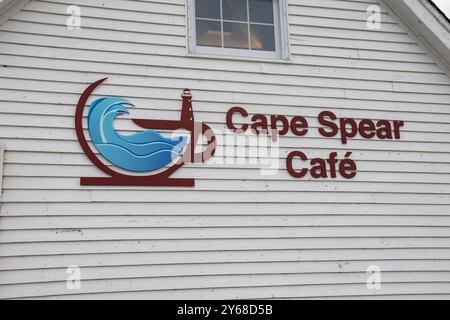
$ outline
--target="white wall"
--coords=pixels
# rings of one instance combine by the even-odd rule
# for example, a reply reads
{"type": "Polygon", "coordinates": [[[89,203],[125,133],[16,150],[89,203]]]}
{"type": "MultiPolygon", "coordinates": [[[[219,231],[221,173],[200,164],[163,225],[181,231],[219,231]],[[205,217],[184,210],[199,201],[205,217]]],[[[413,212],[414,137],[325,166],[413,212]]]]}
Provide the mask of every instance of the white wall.
{"type": "MultiPolygon", "coordinates": [[[[379,1],[289,0],[291,58],[289,62],[260,61],[190,56],[186,55],[185,0],[156,1],[108,0],[70,0],[70,4],[82,5],[83,29],[72,32],[65,27],[67,0],[34,1],[0,28],[0,139],[6,146],[0,217],[0,298],[34,297],[89,298],[208,298],[327,297],[450,297],[450,81],[444,72],[398,22],[398,18],[383,11],[383,30],[370,32],[366,27],[366,6],[379,1]],[[305,138],[284,137],[281,142],[283,154],[299,148],[311,155],[326,156],[331,150],[352,150],[359,167],[358,177],[350,181],[296,181],[284,170],[272,178],[261,177],[256,170],[241,165],[191,166],[182,169],[177,176],[198,177],[196,188],[160,188],[80,187],[79,176],[102,176],[82,152],[74,132],[74,113],[77,100],[86,85],[106,75],[111,78],[95,93],[127,97],[136,103],[139,116],[155,112],[164,117],[179,118],[181,88],[193,89],[196,118],[223,129],[226,111],[232,105],[243,105],[251,112],[305,115],[315,127],[314,117],[323,110],[331,110],[344,117],[406,120],[401,141],[365,141],[357,138],[344,147],[338,139],[324,139],[312,132],[305,138]],[[80,291],[66,290],[66,266],[81,265],[83,281],[80,291]],[[381,290],[373,292],[366,288],[366,268],[375,264],[383,269],[381,290]]],[[[120,128],[131,129],[124,121],[120,128]]]]}

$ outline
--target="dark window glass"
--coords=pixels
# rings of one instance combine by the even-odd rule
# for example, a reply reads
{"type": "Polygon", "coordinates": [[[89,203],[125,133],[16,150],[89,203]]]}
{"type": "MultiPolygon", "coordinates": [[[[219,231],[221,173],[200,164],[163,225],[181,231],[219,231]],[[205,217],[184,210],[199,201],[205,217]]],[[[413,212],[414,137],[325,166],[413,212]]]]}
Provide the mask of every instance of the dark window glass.
{"type": "Polygon", "coordinates": [[[247,1],[245,0],[222,0],[223,6],[223,20],[242,21],[247,21],[247,1]]]}
{"type": "Polygon", "coordinates": [[[196,16],[198,18],[220,19],[220,0],[195,0],[195,4],[196,16]]]}
{"type": "Polygon", "coordinates": [[[244,23],[230,23],[224,22],[223,26],[224,30],[223,37],[224,35],[224,48],[228,48],[249,49],[248,34],[248,24],[244,23]]]}
{"type": "Polygon", "coordinates": [[[203,46],[218,47],[222,47],[221,32],[221,23],[218,21],[196,20],[196,37],[197,45],[203,46]]]}
{"type": "Polygon", "coordinates": [[[195,0],[196,22],[196,37],[197,45],[202,46],[265,51],[276,51],[273,0],[195,0]]]}
{"type": "Polygon", "coordinates": [[[271,0],[249,0],[249,2],[250,22],[254,22],[265,23],[273,24],[274,22],[273,5],[273,1],[271,0]]]}
{"type": "Polygon", "coordinates": [[[265,25],[253,25],[253,23],[250,27],[251,37],[251,48],[252,50],[275,51],[275,42],[274,27],[265,25]]]}

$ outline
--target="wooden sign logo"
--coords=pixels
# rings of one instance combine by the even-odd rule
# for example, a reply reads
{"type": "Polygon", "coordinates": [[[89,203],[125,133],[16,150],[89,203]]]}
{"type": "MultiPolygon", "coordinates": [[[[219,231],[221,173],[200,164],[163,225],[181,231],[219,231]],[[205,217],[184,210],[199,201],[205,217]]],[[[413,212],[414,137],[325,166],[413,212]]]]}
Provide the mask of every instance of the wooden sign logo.
{"type": "Polygon", "coordinates": [[[129,135],[123,135],[114,128],[113,123],[114,119],[120,115],[129,113],[127,106],[133,106],[130,101],[119,97],[105,97],[97,99],[90,104],[87,118],[90,141],[94,148],[89,143],[83,128],[83,115],[89,99],[96,88],[108,78],[104,78],[90,85],[82,94],[77,105],[75,117],[75,126],[78,140],[83,150],[95,166],[108,175],[108,177],[82,177],[80,183],[84,185],[106,186],[115,185],[138,186],[161,186],[192,187],[196,184],[194,179],[170,177],[186,163],[203,163],[214,155],[217,144],[215,135],[212,129],[204,123],[195,122],[192,104],[192,96],[190,90],[185,89],[182,94],[182,107],[180,120],[132,119],[134,123],[143,128],[142,131],[129,135]],[[196,153],[195,149],[201,134],[207,138],[207,148],[201,153],[196,153]],[[174,137],[166,137],[159,131],[164,131],[166,135],[175,132],[184,132],[174,137]]]}

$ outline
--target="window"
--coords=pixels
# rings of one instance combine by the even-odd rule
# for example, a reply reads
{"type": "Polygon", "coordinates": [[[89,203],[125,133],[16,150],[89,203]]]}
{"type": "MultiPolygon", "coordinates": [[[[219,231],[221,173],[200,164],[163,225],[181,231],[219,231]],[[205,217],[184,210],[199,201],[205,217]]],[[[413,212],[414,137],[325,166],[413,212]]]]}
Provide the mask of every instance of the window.
{"type": "Polygon", "coordinates": [[[267,58],[287,58],[287,32],[285,14],[286,10],[280,4],[285,4],[285,0],[188,0],[188,20],[189,52],[194,53],[226,55],[267,58]]]}

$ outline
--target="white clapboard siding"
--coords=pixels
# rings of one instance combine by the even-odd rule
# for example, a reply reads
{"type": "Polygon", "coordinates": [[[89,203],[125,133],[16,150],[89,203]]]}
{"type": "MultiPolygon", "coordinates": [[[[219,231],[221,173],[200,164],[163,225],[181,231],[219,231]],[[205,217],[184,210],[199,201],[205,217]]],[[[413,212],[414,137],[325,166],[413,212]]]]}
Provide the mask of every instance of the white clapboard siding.
{"type": "MultiPolygon", "coordinates": [[[[271,299],[325,298],[450,299],[450,78],[425,45],[379,0],[288,0],[290,57],[287,61],[187,55],[186,42],[186,0],[34,0],[0,28],[0,145],[5,144],[0,203],[0,299],[89,299],[93,298],[160,299],[271,299]],[[106,76],[110,78],[90,98],[112,95],[126,97],[135,104],[132,116],[179,119],[182,88],[191,88],[196,120],[207,122],[217,133],[225,131],[226,111],[233,105],[243,105],[250,113],[300,115],[308,119],[309,135],[299,138],[290,133],[280,139],[280,154],[259,157],[280,166],[276,175],[262,175],[261,164],[246,163],[246,154],[237,153],[233,159],[224,157],[226,149],[239,146],[238,140],[223,142],[207,164],[188,164],[173,176],[197,179],[195,188],[81,186],[79,178],[104,176],[81,151],[74,129],[74,110],[80,94],[91,83],[106,76]],[[343,145],[338,137],[324,139],[318,133],[317,114],[328,109],[340,117],[405,120],[401,141],[365,140],[358,136],[343,145]],[[330,152],[338,152],[341,157],[350,150],[359,168],[355,179],[294,179],[287,173],[285,159],[289,152],[300,149],[312,157],[327,157],[330,152]],[[79,5],[82,10],[82,30],[66,29],[67,5],[79,5]],[[367,30],[368,5],[381,4],[382,30],[367,30]],[[382,290],[367,290],[367,267],[375,265],[382,269],[382,290]],[[67,266],[80,266],[83,279],[80,290],[67,290],[67,266]]],[[[117,121],[117,127],[127,133],[140,129],[128,119],[117,121]]]]}
{"type": "MultiPolygon", "coordinates": [[[[332,262],[307,262],[280,262],[266,263],[262,262],[250,263],[230,263],[221,265],[204,263],[196,264],[192,263],[169,265],[154,265],[128,266],[125,270],[122,266],[110,267],[106,266],[98,267],[84,267],[83,277],[85,281],[105,278],[110,279],[155,278],[172,276],[190,276],[198,274],[206,276],[225,275],[239,275],[251,273],[256,275],[271,274],[277,274],[281,268],[285,273],[306,275],[311,274],[340,273],[365,273],[367,267],[365,263],[357,261],[345,264],[341,264],[332,262]]],[[[39,282],[39,276],[45,275],[46,282],[65,282],[67,275],[65,268],[55,269],[51,268],[44,269],[9,271],[3,271],[0,277],[0,284],[5,285],[16,284],[19,280],[30,284],[39,282]]],[[[422,265],[420,269],[416,266],[412,266],[404,267],[405,261],[380,261],[374,260],[372,263],[379,265],[383,268],[384,272],[397,272],[412,273],[418,271],[447,275],[444,270],[448,270],[450,266],[448,261],[433,261],[425,260],[421,261],[422,265]]]]}

